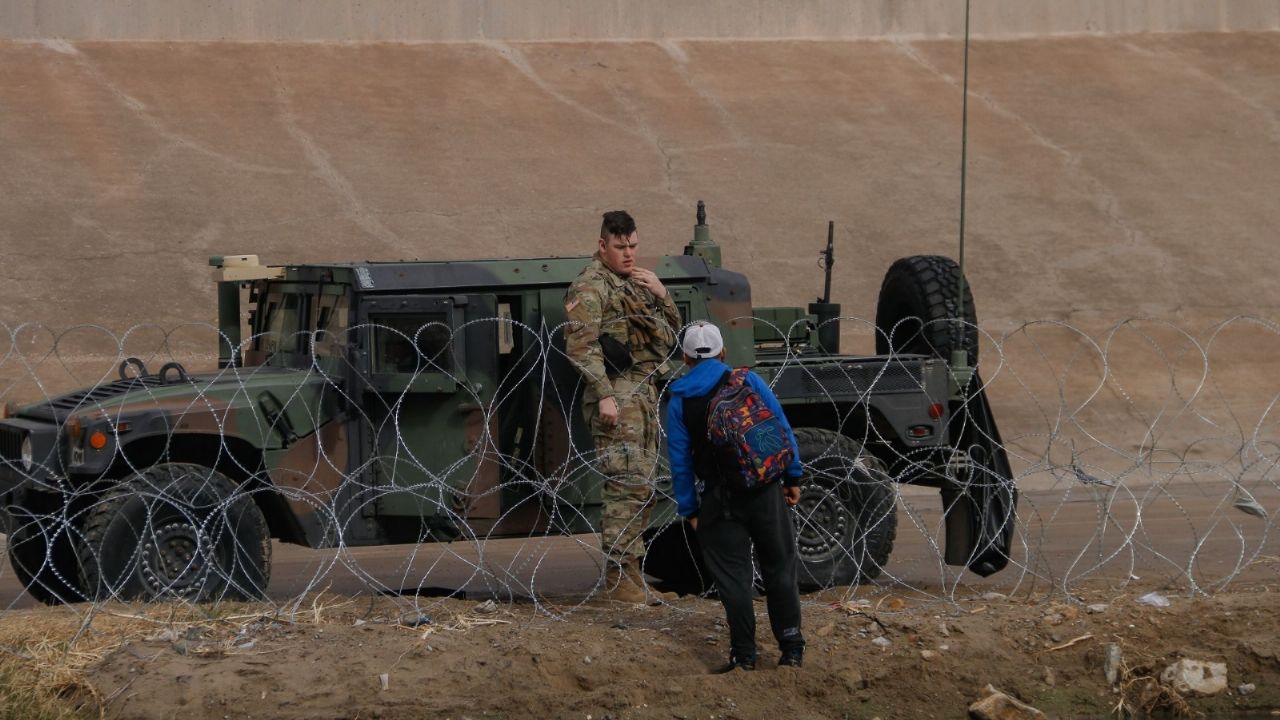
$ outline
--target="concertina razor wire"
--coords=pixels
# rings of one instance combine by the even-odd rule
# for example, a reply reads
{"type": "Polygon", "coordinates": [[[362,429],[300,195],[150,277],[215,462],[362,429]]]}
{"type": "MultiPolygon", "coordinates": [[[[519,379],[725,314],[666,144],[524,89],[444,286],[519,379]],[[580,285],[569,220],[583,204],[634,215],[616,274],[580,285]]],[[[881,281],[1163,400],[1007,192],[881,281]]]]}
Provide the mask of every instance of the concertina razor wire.
{"type": "MultiPolygon", "coordinates": [[[[458,592],[532,601],[551,615],[570,613],[602,590],[599,523],[602,476],[581,426],[580,387],[555,382],[552,366],[566,361],[556,329],[491,318],[458,326],[358,325],[339,331],[251,337],[239,350],[248,363],[215,369],[218,330],[208,325],[136,326],[120,334],[91,324],[58,331],[39,324],[0,325],[0,400],[9,416],[0,439],[6,509],[8,606],[41,601],[95,604],[111,600],[262,600],[284,615],[299,612],[306,597],[344,578],[349,592],[389,596],[417,611],[458,592]],[[500,375],[480,381],[469,372],[465,356],[497,339],[500,375]],[[43,422],[55,426],[55,447],[26,447],[18,432],[43,422]],[[278,564],[291,557],[289,576],[272,575],[273,546],[278,564]],[[318,549],[291,550],[271,537],[318,549]]],[[[1194,334],[1162,321],[1131,318],[1091,334],[1058,321],[1027,322],[997,335],[981,330],[980,386],[1001,426],[1002,443],[1011,471],[1005,478],[965,447],[904,449],[861,404],[826,403],[844,433],[794,426],[807,439],[805,501],[792,510],[803,568],[845,566],[848,583],[823,591],[824,601],[886,587],[940,602],[988,588],[1063,592],[1093,578],[1126,584],[1142,578],[1194,594],[1219,592],[1277,555],[1272,529],[1280,503],[1275,375],[1240,368],[1280,338],[1280,325],[1238,316],[1194,334]],[[1005,569],[982,579],[948,548],[948,516],[978,487],[1017,502],[1016,513],[996,521],[1013,525],[1005,569]],[[943,489],[902,482],[931,476],[943,489]]],[[[655,586],[705,593],[691,535],[675,515],[665,457],[653,473],[646,572],[655,586]]],[[[835,376],[788,352],[770,382],[798,373],[822,394],[822,383],[842,383],[867,397],[901,378],[896,357],[880,358],[871,377],[835,376]]],[[[875,322],[844,316],[844,329],[854,340],[874,338],[875,322]]]]}

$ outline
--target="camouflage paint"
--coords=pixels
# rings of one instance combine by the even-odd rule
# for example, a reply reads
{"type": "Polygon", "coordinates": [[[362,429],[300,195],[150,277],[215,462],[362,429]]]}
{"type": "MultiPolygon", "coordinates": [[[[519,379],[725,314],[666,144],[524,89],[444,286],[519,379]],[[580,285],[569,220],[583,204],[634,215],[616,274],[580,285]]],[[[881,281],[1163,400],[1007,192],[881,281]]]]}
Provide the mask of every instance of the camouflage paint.
{"type": "MultiPolygon", "coordinates": [[[[303,527],[303,543],[320,544],[322,523],[339,520],[353,545],[383,542],[389,537],[380,524],[397,518],[440,529],[463,522],[506,534],[523,534],[547,527],[550,502],[563,503],[561,530],[586,531],[599,528],[603,482],[590,463],[593,442],[580,406],[583,387],[564,350],[564,293],[589,257],[475,261],[299,265],[271,269],[278,277],[244,282],[255,302],[253,333],[263,330],[262,302],[275,291],[341,298],[341,357],[312,358],[303,342],[295,352],[245,351],[241,366],[162,385],[153,381],[111,394],[86,390],[16,410],[13,422],[48,428],[60,465],[49,469],[84,484],[120,471],[120,459],[139,441],[186,437],[215,439],[219,448],[248,448],[254,470],[261,468],[286,499],[272,527],[303,527]],[[373,373],[372,331],[361,324],[413,302],[451,306],[452,351],[460,362],[455,373],[373,373]],[[65,424],[74,416],[82,426],[81,438],[103,428],[111,441],[99,452],[71,447],[65,424]],[[516,348],[509,356],[498,353],[497,305],[512,307],[512,321],[526,327],[513,332],[516,348]],[[495,404],[497,384],[523,367],[529,381],[504,389],[502,402],[495,404]],[[528,464],[518,471],[495,461],[524,451],[528,464]],[[520,354],[536,356],[534,372],[520,365],[520,354]],[[319,503],[342,503],[342,511],[320,512],[319,503]]],[[[739,367],[759,363],[754,342],[750,286],[744,275],[708,265],[703,256],[664,256],[648,263],[667,286],[683,320],[708,319],[722,327],[730,363],[739,367]]],[[[928,372],[915,387],[898,388],[886,407],[897,428],[918,421],[929,405],[936,372],[928,372]]],[[[810,396],[798,375],[798,394],[779,393],[783,404],[882,402],[882,395],[852,386],[842,395],[810,396]]],[[[765,373],[809,373],[793,361],[786,369],[768,362],[765,373]]],[[[184,456],[167,459],[209,464],[214,458],[184,456]]],[[[854,358],[826,358],[823,362],[840,368],[854,358]]],[[[655,519],[671,516],[665,503],[655,508],[655,519]]],[[[300,332],[315,331],[313,316],[300,332]]]]}

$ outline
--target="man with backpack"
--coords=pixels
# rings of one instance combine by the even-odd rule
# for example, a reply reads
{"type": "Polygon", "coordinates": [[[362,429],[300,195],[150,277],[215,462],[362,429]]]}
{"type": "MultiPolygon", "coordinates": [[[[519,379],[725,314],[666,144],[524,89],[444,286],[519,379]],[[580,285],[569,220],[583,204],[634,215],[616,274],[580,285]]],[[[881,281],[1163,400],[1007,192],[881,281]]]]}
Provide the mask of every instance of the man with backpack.
{"type": "Polygon", "coordinates": [[[794,434],[775,396],[759,376],[745,369],[732,370],[725,362],[724,340],[716,325],[697,321],[686,328],[681,345],[689,371],[672,385],[667,421],[668,449],[678,513],[689,521],[696,532],[704,559],[725,610],[730,632],[730,661],[716,672],[755,669],[757,661],[753,599],[752,547],[755,551],[764,584],[771,627],[781,650],[780,667],[801,667],[805,643],[801,631],[801,614],[797,582],[797,556],[795,536],[788,509],[800,500],[799,480],[803,472],[794,434]]]}

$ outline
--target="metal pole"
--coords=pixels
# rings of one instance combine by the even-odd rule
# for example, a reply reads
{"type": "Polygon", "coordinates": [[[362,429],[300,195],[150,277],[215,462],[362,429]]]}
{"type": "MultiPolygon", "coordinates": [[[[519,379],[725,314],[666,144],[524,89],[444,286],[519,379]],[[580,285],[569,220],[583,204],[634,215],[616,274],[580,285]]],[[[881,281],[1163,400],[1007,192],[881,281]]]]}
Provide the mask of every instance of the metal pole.
{"type": "Polygon", "coordinates": [[[824,256],[825,280],[823,302],[831,302],[831,291],[833,256],[834,220],[829,221],[827,244],[824,256]]]}
{"type": "Polygon", "coordinates": [[[959,232],[959,266],[960,270],[959,293],[957,300],[957,321],[962,322],[965,316],[964,307],[965,285],[965,224],[967,157],[967,118],[968,96],[969,43],[970,31],[970,0],[966,0],[962,112],[962,143],[959,232]]]}
{"type": "Polygon", "coordinates": [[[964,346],[968,330],[964,326],[966,316],[964,299],[966,287],[965,276],[965,227],[967,148],[968,81],[970,19],[970,0],[966,0],[962,111],[962,137],[959,238],[959,269],[958,296],[956,300],[956,316],[953,321],[954,337],[950,360],[951,398],[963,400],[972,375],[972,369],[969,365],[969,348],[964,346]]]}

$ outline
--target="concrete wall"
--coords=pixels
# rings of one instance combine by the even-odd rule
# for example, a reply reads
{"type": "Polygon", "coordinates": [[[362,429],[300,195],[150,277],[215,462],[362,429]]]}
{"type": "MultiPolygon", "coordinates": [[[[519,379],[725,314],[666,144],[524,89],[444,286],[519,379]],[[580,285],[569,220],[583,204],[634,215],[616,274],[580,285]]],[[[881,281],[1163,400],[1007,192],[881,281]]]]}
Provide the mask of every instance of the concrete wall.
{"type": "MultiPolygon", "coordinates": [[[[838,39],[896,37],[954,37],[964,34],[963,0],[485,0],[111,0],[0,0],[0,38],[23,39],[215,41],[425,41],[701,38],[793,38],[838,39]]],[[[1280,30],[1280,0],[973,0],[972,31],[975,37],[1010,37],[1067,34],[1255,30],[1280,30]]]]}

